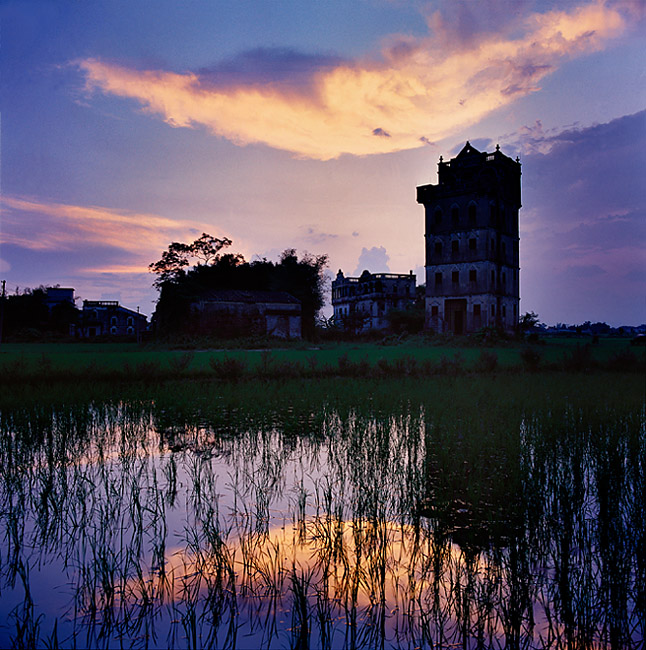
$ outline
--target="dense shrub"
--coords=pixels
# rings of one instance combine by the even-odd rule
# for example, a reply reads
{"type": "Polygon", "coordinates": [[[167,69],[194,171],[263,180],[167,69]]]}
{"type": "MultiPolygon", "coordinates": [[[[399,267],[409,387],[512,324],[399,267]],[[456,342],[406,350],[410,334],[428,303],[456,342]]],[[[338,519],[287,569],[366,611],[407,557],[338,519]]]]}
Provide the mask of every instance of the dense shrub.
{"type": "Polygon", "coordinates": [[[224,357],[220,358],[214,357],[209,358],[209,364],[218,379],[236,380],[242,377],[245,373],[247,369],[246,361],[232,357],[224,357]]]}
{"type": "Polygon", "coordinates": [[[541,351],[533,347],[527,346],[521,350],[520,355],[524,369],[533,372],[539,368],[542,357],[541,351]]]}
{"type": "Polygon", "coordinates": [[[377,360],[376,365],[377,374],[383,377],[400,377],[417,376],[423,373],[422,369],[415,358],[409,354],[396,358],[391,361],[381,358],[377,360]]]}
{"type": "Polygon", "coordinates": [[[371,367],[367,359],[362,359],[358,361],[352,361],[349,357],[347,353],[341,354],[338,359],[338,374],[342,376],[369,376],[371,367]]]}
{"type": "Polygon", "coordinates": [[[485,349],[482,349],[480,355],[474,365],[474,370],[479,373],[486,372],[492,372],[496,370],[498,365],[498,358],[496,353],[485,349]]]}
{"type": "Polygon", "coordinates": [[[436,374],[451,376],[456,376],[464,373],[464,358],[460,353],[456,353],[452,359],[442,356],[439,362],[435,368],[436,374]]]}
{"type": "Polygon", "coordinates": [[[637,369],[639,365],[639,360],[636,354],[632,350],[626,349],[616,353],[610,357],[607,362],[607,368],[614,371],[631,371],[637,369]]]}
{"type": "Polygon", "coordinates": [[[192,362],[194,357],[194,352],[190,351],[171,357],[169,361],[169,366],[171,373],[175,375],[180,374],[186,371],[192,362]]]}
{"type": "Polygon", "coordinates": [[[562,364],[564,369],[572,371],[582,371],[590,369],[594,364],[592,357],[591,345],[587,344],[583,346],[578,345],[572,350],[570,354],[564,354],[562,364]]]}

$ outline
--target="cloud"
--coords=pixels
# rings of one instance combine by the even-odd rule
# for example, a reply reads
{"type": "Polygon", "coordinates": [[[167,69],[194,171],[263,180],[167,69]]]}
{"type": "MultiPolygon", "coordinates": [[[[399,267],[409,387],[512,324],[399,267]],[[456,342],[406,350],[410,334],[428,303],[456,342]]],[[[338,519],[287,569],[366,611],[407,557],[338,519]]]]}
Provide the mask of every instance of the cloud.
{"type": "Polygon", "coordinates": [[[339,57],[331,55],[301,53],[291,48],[275,47],[271,48],[257,48],[243,52],[229,59],[198,70],[197,75],[203,88],[216,89],[228,86],[236,87],[241,84],[262,86],[270,84],[296,88],[308,85],[316,74],[337,67],[345,62],[339,57]]]}
{"type": "Polygon", "coordinates": [[[540,218],[544,224],[549,223],[562,232],[582,223],[595,224],[595,228],[615,228],[614,239],[619,229],[636,228],[644,216],[644,194],[639,170],[646,169],[646,151],[643,144],[646,133],[646,110],[641,112],[587,128],[570,128],[546,135],[542,140],[536,136],[535,144],[545,144],[542,148],[537,146],[532,153],[523,158],[523,190],[525,207],[533,211],[540,208],[540,218]]]}
{"type": "Polygon", "coordinates": [[[210,227],[199,224],[177,221],[153,214],[130,212],[95,206],[83,206],[41,201],[22,197],[2,196],[0,200],[3,210],[3,227],[0,237],[0,243],[36,251],[76,251],[93,247],[118,249],[142,260],[142,265],[129,267],[131,272],[146,270],[147,262],[159,255],[172,240],[189,241],[195,238],[195,233],[210,227]]]}
{"type": "Polygon", "coordinates": [[[561,277],[567,280],[571,280],[588,279],[607,274],[607,271],[597,265],[569,265],[560,274],[561,277]]]}
{"type": "Polygon", "coordinates": [[[317,245],[323,244],[330,241],[338,238],[338,234],[326,233],[322,232],[315,228],[310,226],[306,228],[305,233],[304,239],[310,244],[317,245]]]}
{"type": "MultiPolygon", "coordinates": [[[[448,136],[521,97],[538,90],[540,80],[566,59],[602,49],[608,39],[619,36],[627,25],[620,11],[600,1],[563,11],[553,11],[513,17],[502,29],[490,24],[490,31],[475,32],[476,21],[469,18],[470,3],[460,3],[462,15],[455,25],[435,12],[428,19],[429,34],[425,37],[394,36],[386,41],[380,56],[352,62],[299,54],[290,50],[257,50],[208,69],[182,73],[163,70],[139,70],[90,57],[76,62],[86,79],[86,89],[135,100],[148,113],[161,116],[170,126],[190,128],[200,126],[239,145],[261,143],[305,157],[327,160],[345,153],[363,155],[411,149],[448,136]]],[[[502,17],[506,3],[494,3],[502,17]]]]}
{"type": "Polygon", "coordinates": [[[354,272],[354,275],[360,275],[365,269],[372,273],[383,272],[390,272],[390,269],[388,265],[390,258],[385,248],[383,247],[373,247],[369,249],[363,247],[357,263],[357,267],[354,272]]]}
{"type": "Polygon", "coordinates": [[[614,322],[643,322],[643,297],[646,290],[646,253],[642,244],[646,239],[646,205],[639,170],[646,169],[646,154],[643,143],[646,132],[646,110],[586,128],[572,127],[545,133],[539,123],[532,130],[534,150],[523,158],[523,208],[520,214],[521,236],[521,298],[531,297],[523,309],[535,309],[546,322],[598,319],[614,322]]]}

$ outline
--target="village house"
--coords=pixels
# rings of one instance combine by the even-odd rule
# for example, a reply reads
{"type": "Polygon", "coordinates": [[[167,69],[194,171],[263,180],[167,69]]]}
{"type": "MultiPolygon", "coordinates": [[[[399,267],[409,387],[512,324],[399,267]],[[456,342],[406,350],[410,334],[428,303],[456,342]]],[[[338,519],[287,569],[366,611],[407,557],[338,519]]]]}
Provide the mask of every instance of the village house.
{"type": "Polygon", "coordinates": [[[100,336],[137,337],[147,329],[147,319],[144,315],[120,305],[118,301],[101,300],[97,301],[89,300],[84,300],[83,305],[80,325],[78,329],[79,336],[83,338],[92,338],[100,336]]]}
{"type": "Polygon", "coordinates": [[[519,212],[521,205],[521,164],[502,154],[497,146],[493,153],[480,152],[468,142],[458,155],[446,163],[441,156],[438,167],[438,183],[418,186],[417,201],[425,207],[426,327],[438,332],[467,333],[489,326],[511,331],[517,323],[519,316],[519,212]]]}
{"type": "Polygon", "coordinates": [[[50,312],[51,312],[53,308],[62,305],[74,308],[75,307],[74,288],[64,288],[56,286],[58,287],[46,287],[46,293],[44,302],[50,312]]]}
{"type": "Polygon", "coordinates": [[[332,281],[332,303],[334,310],[334,321],[345,327],[350,326],[358,332],[372,330],[383,330],[389,327],[388,313],[395,309],[403,309],[414,303],[416,294],[416,278],[412,271],[408,274],[380,273],[371,273],[366,270],[358,277],[346,277],[340,269],[335,280],[332,281]]]}
{"type": "Polygon", "coordinates": [[[244,335],[256,335],[292,339],[301,337],[301,303],[289,293],[280,291],[271,291],[227,289],[206,291],[192,301],[190,308],[190,326],[193,333],[212,334],[222,337],[232,337],[244,335]]]}

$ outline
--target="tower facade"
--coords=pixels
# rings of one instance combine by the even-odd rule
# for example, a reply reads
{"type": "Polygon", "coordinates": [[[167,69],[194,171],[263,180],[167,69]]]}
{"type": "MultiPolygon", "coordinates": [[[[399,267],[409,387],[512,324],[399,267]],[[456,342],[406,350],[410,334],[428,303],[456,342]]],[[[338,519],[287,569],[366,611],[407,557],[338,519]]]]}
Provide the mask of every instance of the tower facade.
{"type": "Polygon", "coordinates": [[[440,156],[437,184],[417,186],[417,202],[425,206],[426,326],[438,332],[469,333],[484,327],[498,327],[510,331],[517,324],[519,316],[519,211],[521,204],[521,163],[501,154],[498,145],[493,153],[479,152],[468,141],[458,155],[446,163],[440,156]]]}

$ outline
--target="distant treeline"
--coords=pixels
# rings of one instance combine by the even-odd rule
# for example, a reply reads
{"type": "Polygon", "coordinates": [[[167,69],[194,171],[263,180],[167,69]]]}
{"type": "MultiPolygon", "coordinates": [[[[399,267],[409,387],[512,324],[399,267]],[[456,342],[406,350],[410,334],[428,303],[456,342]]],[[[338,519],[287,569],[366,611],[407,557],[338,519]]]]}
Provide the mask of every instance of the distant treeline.
{"type": "Polygon", "coordinates": [[[72,326],[76,326],[80,319],[80,311],[70,302],[60,302],[53,305],[47,303],[47,289],[41,286],[34,289],[26,288],[4,298],[0,307],[2,315],[2,335],[5,340],[19,339],[36,340],[69,337],[72,326]]]}

